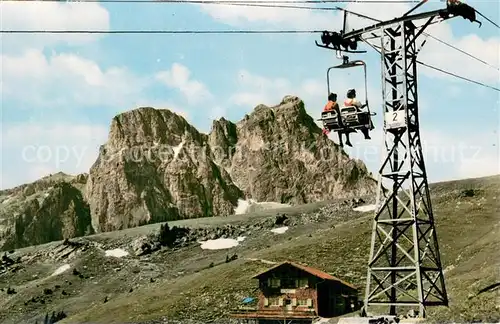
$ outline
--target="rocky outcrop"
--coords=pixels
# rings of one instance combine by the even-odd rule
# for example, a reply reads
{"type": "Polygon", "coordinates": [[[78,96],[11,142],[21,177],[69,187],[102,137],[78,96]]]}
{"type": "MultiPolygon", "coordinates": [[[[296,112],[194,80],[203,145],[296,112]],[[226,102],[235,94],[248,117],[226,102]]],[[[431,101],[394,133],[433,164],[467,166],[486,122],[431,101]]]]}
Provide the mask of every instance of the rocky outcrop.
{"type": "Polygon", "coordinates": [[[350,159],[344,151],[325,136],[310,116],[306,113],[303,102],[298,97],[286,96],[278,106],[272,107],[261,105],[237,124],[221,119],[214,122],[209,138],[217,163],[225,167],[235,182],[244,192],[247,197],[260,201],[273,201],[283,203],[299,204],[335,198],[350,197],[372,193],[375,189],[375,182],[370,176],[363,162],[350,159]]]}
{"type": "Polygon", "coordinates": [[[93,234],[89,207],[82,194],[81,188],[86,180],[86,174],[74,177],[60,173],[46,177],[33,183],[2,192],[4,198],[1,203],[0,216],[2,223],[0,234],[0,248],[6,250],[44,243],[56,240],[93,234]]]}
{"type": "Polygon", "coordinates": [[[123,113],[112,119],[108,141],[101,146],[98,158],[87,174],[72,176],[60,173],[39,180],[33,183],[0,192],[0,247],[13,248],[79,236],[91,233],[117,230],[146,224],[182,219],[234,214],[241,198],[259,202],[275,202],[285,204],[300,204],[336,198],[348,198],[373,193],[376,185],[362,162],[350,159],[342,149],[322,134],[321,130],[307,113],[301,100],[293,96],[286,96],[279,105],[272,107],[260,105],[236,124],[223,118],[214,121],[210,134],[201,134],[182,117],[166,109],[161,110],[145,107],[123,113]]]}
{"type": "Polygon", "coordinates": [[[98,159],[92,167],[87,185],[87,198],[90,203],[93,227],[98,231],[108,231],[132,227],[147,223],[180,219],[232,214],[243,194],[239,188],[235,186],[226,170],[213,162],[207,135],[200,133],[183,118],[167,110],[158,110],[151,108],[140,108],[117,116],[112,121],[108,142],[102,146],[98,159]]]}

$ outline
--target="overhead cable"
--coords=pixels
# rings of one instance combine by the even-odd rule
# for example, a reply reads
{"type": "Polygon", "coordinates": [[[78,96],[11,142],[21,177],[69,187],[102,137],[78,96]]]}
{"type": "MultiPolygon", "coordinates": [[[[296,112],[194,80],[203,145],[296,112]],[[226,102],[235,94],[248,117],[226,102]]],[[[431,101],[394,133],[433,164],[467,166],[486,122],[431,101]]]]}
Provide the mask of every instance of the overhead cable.
{"type": "MultiPolygon", "coordinates": [[[[303,34],[320,33],[324,30],[0,30],[0,33],[17,34],[303,34]]],[[[225,5],[223,4],[249,6],[258,6],[274,8],[287,7],[291,7],[295,9],[301,9],[338,10],[342,10],[360,17],[376,21],[380,20],[370,17],[337,7],[331,8],[306,7],[300,6],[295,7],[289,6],[263,5],[257,5],[268,1],[258,0],[237,1],[185,0],[89,0],[82,0],[81,2],[147,2],[190,3],[202,3],[225,5]]],[[[498,91],[500,91],[500,89],[485,84],[430,65],[417,60],[417,63],[442,73],[479,85],[498,91]]],[[[278,0],[273,3],[315,3],[338,2],[365,2],[354,0],[301,0],[278,0]]],[[[493,66],[469,53],[466,52],[429,34],[424,32],[424,34],[489,66],[499,71],[499,68],[493,66]]],[[[10,2],[19,1],[28,2],[34,0],[1,0],[10,2]]],[[[50,2],[60,2],[60,0],[42,0],[50,2]]],[[[418,1],[398,1],[401,2],[420,2],[418,1]]],[[[478,12],[483,18],[488,19],[478,12]]],[[[398,2],[390,0],[386,2],[398,2]]],[[[376,1],[365,1],[374,3],[376,1]]],[[[498,27],[494,22],[490,21],[492,23],[498,27]]]]}
{"type": "MultiPolygon", "coordinates": [[[[296,9],[306,10],[333,11],[340,10],[340,7],[316,7],[300,5],[279,5],[281,4],[275,5],[268,4],[252,3],[235,2],[229,1],[230,2],[222,1],[214,1],[192,0],[190,4],[216,5],[239,6],[249,7],[272,8],[296,9]]],[[[172,5],[175,2],[171,2],[172,5]]],[[[289,2],[292,3],[294,2],[289,2]]]]}
{"type": "Polygon", "coordinates": [[[323,30],[0,30],[0,33],[15,34],[300,34],[319,33],[323,30]]]}
{"type": "Polygon", "coordinates": [[[427,64],[417,60],[417,63],[424,66],[440,72],[466,81],[492,89],[500,92],[500,89],[483,83],[481,82],[470,79],[456,74],[427,64]]]}
{"type": "MultiPolygon", "coordinates": [[[[147,0],[129,0],[125,1],[119,0],[109,0],[108,2],[126,2],[137,3],[144,2],[146,3],[163,2],[171,4],[180,3],[211,5],[243,6],[246,7],[275,8],[309,10],[328,11],[332,11],[343,10],[338,7],[317,7],[301,5],[288,5],[264,4],[270,2],[261,0],[257,1],[231,1],[209,0],[187,0],[188,2],[181,0],[163,0],[159,1],[155,0],[151,1],[147,0]]],[[[277,1],[280,3],[297,3],[295,4],[308,3],[303,1],[277,1]]],[[[20,2],[29,2],[35,0],[0,0],[1,1],[20,2]]],[[[91,0],[91,1],[86,0],[84,1],[73,1],[70,3],[87,2],[106,2],[106,1],[91,0]]],[[[62,2],[59,0],[41,0],[44,2],[62,2]]],[[[320,2],[314,1],[311,3],[318,3],[320,2]]]]}
{"type": "MultiPolygon", "coordinates": [[[[439,42],[468,56],[500,72],[500,68],[493,65],[459,48],[440,39],[426,32],[421,33],[439,42]]],[[[341,8],[338,8],[338,10],[342,10],[348,13],[358,16],[358,17],[367,19],[378,22],[379,22],[383,21],[375,18],[374,18],[361,14],[349,10],[345,10],[341,8]]],[[[371,37],[374,38],[378,38],[376,37],[371,37]]]]}
{"type": "MultiPolygon", "coordinates": [[[[322,4],[329,3],[352,2],[358,2],[360,1],[314,0],[278,0],[274,1],[260,0],[249,0],[245,1],[237,0],[159,0],[80,0],[82,1],[74,0],[67,3],[148,3],[154,3],[159,4],[163,3],[174,4],[189,4],[212,5],[242,6],[249,7],[275,8],[307,10],[330,11],[345,10],[339,7],[325,7],[305,6],[299,4],[322,4]]],[[[364,3],[393,3],[396,1],[384,0],[361,2],[364,3]]],[[[23,3],[36,1],[40,2],[36,0],[0,0],[4,2],[23,2],[23,3]]],[[[61,2],[61,0],[40,0],[43,2],[61,2]]],[[[402,1],[399,3],[411,2],[413,1],[402,1]]]]}
{"type": "MultiPolygon", "coordinates": [[[[338,7],[317,7],[299,6],[273,5],[257,4],[268,2],[264,0],[249,0],[245,1],[231,0],[226,1],[204,0],[103,0],[110,2],[155,2],[178,3],[201,3],[217,5],[228,5],[271,8],[282,8],[297,9],[314,10],[343,11],[359,17],[378,22],[381,22],[381,20],[365,15],[338,7]]],[[[1,33],[14,33],[18,34],[35,33],[80,33],[103,34],[198,34],[214,34],[229,33],[256,34],[261,33],[266,34],[270,33],[275,34],[282,31],[242,31],[226,31],[222,32],[216,31],[129,31],[88,31],[84,32],[76,31],[53,31],[49,30],[43,31],[39,31],[27,30],[23,31],[13,30],[2,30],[1,33]]],[[[432,35],[425,32],[423,34],[484,64],[500,72],[500,69],[477,57],[432,35]]],[[[337,0],[277,0],[273,3],[307,3],[338,2],[337,0]]],[[[283,31],[283,33],[293,33],[300,34],[317,32],[315,31],[283,31]]],[[[80,2],[104,2],[97,0],[83,0],[80,2]]],[[[51,2],[61,0],[42,0],[51,2]]],[[[18,0],[1,0],[4,1],[20,1],[18,0]]],[[[28,2],[33,0],[27,0],[28,2]]]]}
{"type": "MultiPolygon", "coordinates": [[[[141,3],[197,3],[195,4],[204,3],[220,3],[222,4],[229,3],[282,3],[301,4],[299,3],[310,4],[335,3],[362,3],[366,4],[397,3],[418,3],[418,0],[278,0],[274,1],[260,0],[230,0],[226,1],[222,0],[218,1],[214,0],[142,0],[72,0],[63,2],[70,3],[141,3]]],[[[64,1],[58,0],[2,0],[2,2],[62,2],[64,1]]]]}
{"type": "MultiPolygon", "coordinates": [[[[466,81],[482,86],[498,91],[500,91],[500,89],[488,85],[459,75],[442,69],[436,67],[425,63],[418,60],[416,60],[417,64],[424,66],[437,71],[457,78],[466,81]]],[[[366,43],[379,53],[381,53],[380,49],[376,46],[365,40],[366,43]]]]}
{"type": "Polygon", "coordinates": [[[492,65],[485,61],[461,49],[438,38],[431,35],[427,33],[424,33],[424,34],[441,43],[462,53],[486,65],[499,71],[500,71],[500,68],[492,65]]]}
{"type": "Polygon", "coordinates": [[[474,11],[489,22],[495,26],[500,29],[500,26],[489,18],[487,17],[478,11],[476,10],[474,11]]]}

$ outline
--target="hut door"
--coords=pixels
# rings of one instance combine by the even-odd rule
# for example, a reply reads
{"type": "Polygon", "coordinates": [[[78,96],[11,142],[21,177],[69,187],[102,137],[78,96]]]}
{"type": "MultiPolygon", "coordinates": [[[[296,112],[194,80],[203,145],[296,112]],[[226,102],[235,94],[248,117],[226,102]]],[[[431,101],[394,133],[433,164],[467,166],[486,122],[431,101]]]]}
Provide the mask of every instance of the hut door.
{"type": "Polygon", "coordinates": [[[292,300],[290,299],[285,299],[285,302],[286,310],[290,310],[289,311],[293,310],[292,300]]]}

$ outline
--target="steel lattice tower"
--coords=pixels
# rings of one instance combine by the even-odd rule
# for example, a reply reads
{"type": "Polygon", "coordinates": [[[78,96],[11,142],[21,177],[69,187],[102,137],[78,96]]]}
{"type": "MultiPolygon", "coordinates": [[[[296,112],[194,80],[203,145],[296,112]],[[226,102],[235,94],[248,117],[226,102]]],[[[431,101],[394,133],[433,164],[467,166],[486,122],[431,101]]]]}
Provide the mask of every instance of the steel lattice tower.
{"type": "Polygon", "coordinates": [[[406,306],[419,307],[419,317],[425,317],[425,306],[434,305],[448,305],[448,301],[433,214],[419,129],[417,82],[417,46],[416,41],[423,29],[416,30],[412,21],[403,21],[391,27],[381,28],[381,46],[379,50],[382,57],[382,86],[383,106],[385,114],[384,130],[385,155],[379,173],[379,182],[377,198],[377,210],[374,218],[367,278],[365,301],[365,310],[374,305],[386,305],[390,307],[389,315],[396,315],[396,306],[406,306]]]}
{"type": "Polygon", "coordinates": [[[417,60],[418,48],[417,40],[428,26],[455,17],[461,17],[477,23],[475,9],[457,0],[448,0],[446,8],[415,14],[410,14],[428,1],[422,0],[419,4],[400,17],[385,21],[379,21],[374,25],[348,32],[345,31],[347,12],[364,18],[368,17],[349,11],[344,12],[344,29],[339,33],[324,31],[321,39],[323,46],[315,42],[317,46],[337,51],[337,57],[343,53],[366,53],[357,49],[357,42],[362,41],[368,44],[381,54],[382,68],[382,87],[384,122],[384,155],[378,177],[377,210],[374,216],[363,314],[367,313],[370,306],[389,306],[389,315],[397,315],[397,308],[405,306],[419,309],[419,317],[425,317],[426,306],[442,305],[447,306],[448,300],[433,214],[419,128],[417,81],[417,60]],[[371,39],[381,38],[380,46],[374,45],[364,38],[368,33],[371,39]],[[423,25],[416,27],[413,21],[428,19],[423,25]]]}

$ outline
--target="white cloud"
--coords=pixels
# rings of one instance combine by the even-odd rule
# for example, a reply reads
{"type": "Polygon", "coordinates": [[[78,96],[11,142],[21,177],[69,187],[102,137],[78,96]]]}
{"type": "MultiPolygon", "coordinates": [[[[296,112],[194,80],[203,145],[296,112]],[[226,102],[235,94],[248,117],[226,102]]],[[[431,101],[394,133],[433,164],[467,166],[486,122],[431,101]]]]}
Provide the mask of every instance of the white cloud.
{"type": "MultiPolygon", "coordinates": [[[[309,29],[320,29],[331,28],[333,23],[341,16],[336,11],[328,11],[316,12],[309,10],[294,9],[250,6],[223,5],[218,3],[217,5],[205,4],[198,5],[202,10],[219,22],[241,27],[243,25],[250,23],[254,24],[259,23],[265,23],[266,25],[281,26],[285,26],[309,29]]],[[[283,6],[283,4],[276,3],[270,0],[258,5],[275,6],[283,6]]],[[[222,3],[227,0],[221,0],[222,3]]],[[[295,3],[294,6],[300,6],[295,3]]],[[[338,26],[342,25],[339,22],[338,26]]]]}
{"type": "Polygon", "coordinates": [[[456,178],[458,179],[467,178],[484,177],[482,176],[499,175],[500,173],[500,161],[499,154],[487,154],[481,155],[481,151],[478,151],[479,157],[475,159],[468,159],[463,161],[460,166],[459,171],[456,178]]]}
{"type": "MultiPolygon", "coordinates": [[[[470,57],[429,37],[427,42],[419,55],[419,60],[427,64],[432,65],[444,70],[455,73],[474,80],[484,82],[490,85],[498,87],[500,79],[500,72],[470,57]]],[[[484,39],[475,34],[469,34],[463,37],[457,37],[453,35],[450,25],[445,23],[432,26],[427,30],[429,34],[470,54],[496,67],[500,67],[500,57],[498,54],[500,50],[500,37],[493,37],[484,39]]],[[[448,81],[463,82],[445,74],[424,67],[419,70],[429,76],[448,79],[448,81]]],[[[476,27],[471,24],[471,29],[476,27]]]]}
{"type": "Polygon", "coordinates": [[[92,125],[87,122],[76,124],[64,123],[56,121],[47,123],[32,123],[26,122],[15,124],[4,124],[2,131],[2,147],[3,155],[9,159],[3,159],[2,174],[8,174],[9,178],[3,178],[2,187],[7,188],[20,184],[37,180],[41,177],[61,171],[71,174],[76,174],[88,171],[97,158],[99,146],[107,140],[108,128],[100,125],[92,125]]]}
{"type": "Polygon", "coordinates": [[[452,130],[447,133],[442,131],[430,130],[424,130],[422,137],[424,149],[428,163],[433,167],[435,174],[429,176],[438,180],[453,179],[459,179],[477,177],[500,174],[499,138],[498,133],[488,133],[482,130],[470,131],[464,134],[463,130],[452,130]],[[436,173],[438,167],[441,174],[436,173]]]}
{"type": "MultiPolygon", "coordinates": [[[[192,116],[196,119],[189,121],[195,123],[197,128],[201,131],[207,131],[211,124],[211,120],[220,118],[225,115],[227,108],[223,105],[217,99],[210,91],[206,85],[202,82],[193,78],[191,71],[185,65],[178,63],[173,63],[169,70],[159,72],[155,75],[155,79],[159,81],[168,87],[179,91],[183,96],[189,105],[196,105],[196,116],[192,116]],[[199,111],[199,104],[203,104],[203,110],[199,111]]],[[[184,111],[180,109],[174,109],[173,111],[180,114],[186,118],[191,117],[184,111]]]]}
{"type": "Polygon", "coordinates": [[[293,88],[291,83],[288,79],[277,77],[279,78],[268,78],[254,74],[253,74],[246,70],[240,70],[238,73],[238,82],[241,90],[233,94],[229,99],[232,104],[243,106],[249,106],[253,107],[259,104],[273,105],[283,98],[284,95],[293,94],[293,88]]]}
{"type": "MultiPolygon", "coordinates": [[[[445,132],[440,130],[423,128],[421,132],[422,147],[429,180],[433,182],[437,181],[468,178],[499,174],[499,136],[485,133],[480,130],[465,133],[460,129],[449,130],[445,132]]],[[[350,157],[362,160],[367,166],[370,171],[376,174],[380,168],[382,140],[383,133],[381,120],[377,118],[374,122],[376,127],[371,133],[372,140],[364,140],[361,133],[351,135],[352,147],[345,146],[345,150],[350,157]]],[[[334,141],[338,142],[337,134],[331,134],[329,137],[334,141]]]]}
{"type": "Polygon", "coordinates": [[[136,102],[144,89],[148,84],[147,79],[138,77],[124,67],[110,67],[104,70],[95,62],[72,53],[54,53],[47,58],[42,51],[37,49],[27,49],[20,55],[1,55],[2,73],[2,95],[6,99],[14,98],[28,105],[55,106],[93,105],[106,106],[121,106],[136,102]]]}
{"type": "MultiPolygon", "coordinates": [[[[259,4],[259,6],[271,6],[267,8],[252,6],[218,5],[202,4],[198,5],[202,10],[219,22],[239,27],[250,24],[256,25],[257,24],[273,27],[294,27],[299,29],[340,30],[343,24],[343,11],[329,10],[324,11],[303,9],[288,8],[279,8],[284,3],[277,3],[270,0],[259,4]]],[[[364,3],[351,3],[346,6],[345,9],[364,14],[379,19],[390,19],[402,14],[410,8],[410,5],[399,3],[364,3]]],[[[348,29],[360,28],[374,22],[354,16],[350,16],[348,23],[348,29]]],[[[293,6],[311,7],[314,4],[299,5],[301,4],[293,4],[293,6]]],[[[327,7],[323,4],[317,7],[327,7]]]]}
{"type": "MultiPolygon", "coordinates": [[[[357,13],[380,20],[389,20],[400,16],[412,8],[413,5],[409,5],[404,3],[376,3],[376,0],[375,3],[366,3],[370,1],[362,3],[357,3],[353,2],[346,5],[345,9],[355,13],[357,13]]],[[[376,21],[350,14],[348,16],[346,31],[350,31],[369,26],[378,22],[376,21]]],[[[399,0],[393,0],[396,2],[399,0]]],[[[341,18],[342,22],[343,18],[341,18]]]]}
{"type": "Polygon", "coordinates": [[[190,104],[196,104],[212,100],[213,96],[204,84],[197,80],[192,79],[190,70],[185,66],[179,63],[174,63],[170,70],[158,72],[156,76],[156,79],[162,82],[169,87],[179,90],[190,104]]]}
{"type": "Polygon", "coordinates": [[[160,98],[145,98],[144,91],[149,84],[148,78],[135,75],[126,68],[118,67],[101,68],[96,62],[71,53],[53,54],[47,58],[39,49],[27,49],[20,55],[2,55],[2,89],[3,110],[13,116],[19,113],[15,111],[24,108],[30,110],[21,124],[10,124],[5,122],[2,126],[2,188],[32,181],[51,173],[61,171],[73,174],[88,171],[98,154],[98,147],[106,141],[108,129],[103,126],[94,126],[92,121],[83,119],[75,113],[75,107],[111,107],[117,113],[143,106],[151,106],[157,108],[165,108],[187,117],[184,111],[160,98]],[[77,118],[78,124],[73,123],[77,118]]]}
{"type": "MultiPolygon", "coordinates": [[[[110,23],[109,13],[105,8],[96,3],[48,2],[41,1],[17,2],[0,2],[0,12],[2,24],[2,29],[34,30],[108,30],[110,23]]],[[[103,36],[96,34],[47,34],[27,35],[13,34],[11,35],[3,34],[3,50],[10,50],[15,47],[31,47],[38,48],[41,46],[47,46],[62,42],[66,44],[75,45],[82,45],[94,41],[103,36]]]]}

